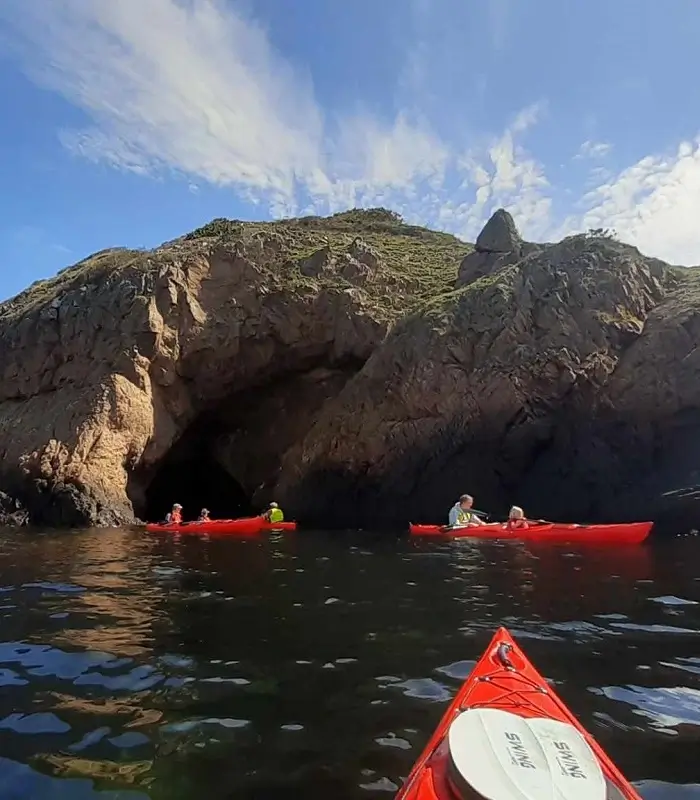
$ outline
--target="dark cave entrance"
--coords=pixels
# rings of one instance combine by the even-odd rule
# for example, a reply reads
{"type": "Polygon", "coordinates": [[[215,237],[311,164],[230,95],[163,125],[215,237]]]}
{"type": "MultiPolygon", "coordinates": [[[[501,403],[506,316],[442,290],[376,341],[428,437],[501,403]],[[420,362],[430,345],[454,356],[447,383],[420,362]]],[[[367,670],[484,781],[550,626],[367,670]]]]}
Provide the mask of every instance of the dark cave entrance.
{"type": "Polygon", "coordinates": [[[190,427],[157,466],[155,473],[145,492],[145,507],[142,516],[149,521],[161,521],[176,502],[183,506],[183,519],[188,520],[196,519],[203,507],[209,508],[212,518],[225,519],[246,516],[252,513],[251,499],[240,485],[218,461],[213,455],[212,446],[218,434],[217,427],[208,420],[204,419],[190,427]]]}
{"type": "Polygon", "coordinates": [[[138,516],[149,521],[162,520],[175,502],[182,504],[184,519],[195,519],[202,507],[208,508],[213,518],[229,518],[250,515],[274,498],[274,491],[280,473],[282,458],[290,446],[300,441],[313,424],[324,402],[336,395],[362,364],[350,360],[332,367],[316,366],[279,376],[261,385],[227,395],[213,405],[201,408],[198,415],[162,459],[144,472],[132,474],[134,503],[138,516]]]}

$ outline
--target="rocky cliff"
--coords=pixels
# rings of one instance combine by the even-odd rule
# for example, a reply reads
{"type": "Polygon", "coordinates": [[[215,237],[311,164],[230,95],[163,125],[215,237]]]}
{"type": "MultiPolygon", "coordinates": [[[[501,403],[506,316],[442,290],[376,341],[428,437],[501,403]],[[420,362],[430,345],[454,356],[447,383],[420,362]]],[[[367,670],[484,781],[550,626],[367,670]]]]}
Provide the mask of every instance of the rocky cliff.
{"type": "Polygon", "coordinates": [[[495,213],[473,248],[448,235],[409,226],[388,211],[376,210],[270,223],[216,222],[151,252],[112,250],[96,255],[0,306],[0,417],[1,487],[24,503],[34,522],[72,525],[117,523],[161,515],[176,499],[193,515],[205,504],[217,515],[238,514],[275,496],[292,515],[312,524],[367,526],[440,518],[462,490],[476,495],[478,506],[503,509],[515,501],[535,516],[585,520],[654,518],[671,529],[700,527],[695,497],[700,475],[696,444],[700,439],[700,270],[673,268],[607,236],[579,235],[555,244],[524,243],[507,211],[495,213]]]}
{"type": "Polygon", "coordinates": [[[229,514],[266,495],[278,479],[282,455],[306,434],[321,406],[361,369],[395,322],[422,301],[451,287],[459,260],[471,248],[451,236],[406,225],[392,212],[379,210],[262,224],[219,220],[149,253],[120,249],[101,252],[0,305],[0,487],[22,501],[36,524],[111,524],[162,515],[171,502],[208,504],[213,513],[229,514]]]}

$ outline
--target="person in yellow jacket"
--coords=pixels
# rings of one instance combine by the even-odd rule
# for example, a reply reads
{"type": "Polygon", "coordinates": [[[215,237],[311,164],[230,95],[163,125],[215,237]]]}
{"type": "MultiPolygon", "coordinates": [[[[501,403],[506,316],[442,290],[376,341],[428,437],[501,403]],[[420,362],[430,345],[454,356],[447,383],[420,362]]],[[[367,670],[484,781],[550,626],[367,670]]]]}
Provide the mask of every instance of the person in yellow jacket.
{"type": "Polygon", "coordinates": [[[471,510],[473,505],[473,497],[464,493],[450,510],[448,520],[448,527],[472,527],[484,524],[475,513],[471,510]]]}
{"type": "Polygon", "coordinates": [[[284,521],[284,516],[283,512],[277,503],[273,501],[271,502],[267,511],[262,516],[270,523],[278,523],[284,521]]]}

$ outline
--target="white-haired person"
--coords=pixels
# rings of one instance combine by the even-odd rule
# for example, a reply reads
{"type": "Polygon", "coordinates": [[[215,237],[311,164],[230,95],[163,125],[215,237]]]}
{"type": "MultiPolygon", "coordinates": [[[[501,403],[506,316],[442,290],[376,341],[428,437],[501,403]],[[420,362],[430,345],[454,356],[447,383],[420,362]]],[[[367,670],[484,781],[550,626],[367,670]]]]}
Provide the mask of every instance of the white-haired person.
{"type": "Polygon", "coordinates": [[[529,523],[525,516],[524,510],[518,506],[512,506],[509,512],[508,519],[505,526],[508,531],[514,531],[528,529],[529,527],[529,523]]]}

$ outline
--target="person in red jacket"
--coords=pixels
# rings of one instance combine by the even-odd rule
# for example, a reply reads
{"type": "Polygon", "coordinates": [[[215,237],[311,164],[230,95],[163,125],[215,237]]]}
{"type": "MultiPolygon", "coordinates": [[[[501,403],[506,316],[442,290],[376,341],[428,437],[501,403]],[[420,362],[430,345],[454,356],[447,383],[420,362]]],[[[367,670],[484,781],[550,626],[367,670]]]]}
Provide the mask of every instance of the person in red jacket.
{"type": "Polygon", "coordinates": [[[169,524],[178,525],[182,523],[182,507],[179,503],[175,503],[172,508],[170,513],[166,514],[166,523],[169,524]]]}
{"type": "Polygon", "coordinates": [[[506,527],[507,531],[515,531],[529,528],[529,524],[521,507],[513,506],[510,510],[506,527]]]}

